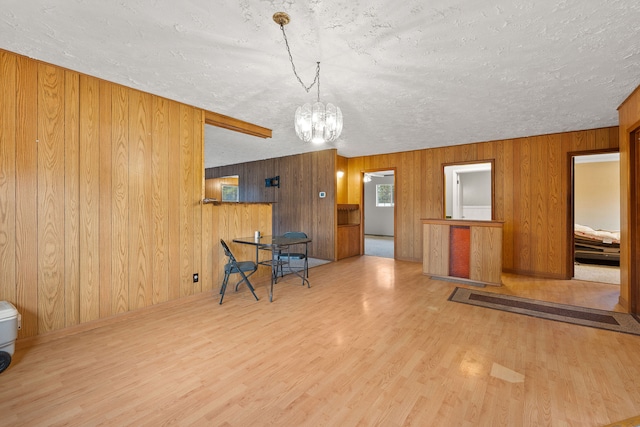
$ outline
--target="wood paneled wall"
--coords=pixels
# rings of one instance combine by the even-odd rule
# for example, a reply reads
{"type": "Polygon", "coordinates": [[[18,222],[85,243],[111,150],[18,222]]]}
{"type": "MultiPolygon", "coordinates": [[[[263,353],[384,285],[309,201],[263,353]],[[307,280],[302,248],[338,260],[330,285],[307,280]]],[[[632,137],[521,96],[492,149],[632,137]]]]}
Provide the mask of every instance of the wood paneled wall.
{"type": "Polygon", "coordinates": [[[202,270],[203,131],[204,120],[202,110],[0,50],[0,300],[10,300],[23,316],[20,337],[32,336],[201,292],[201,283],[193,283],[192,274],[202,270]]]}
{"type": "Polygon", "coordinates": [[[337,183],[337,204],[348,204],[348,179],[349,181],[348,172],[348,158],[340,156],[337,156],[337,164],[336,166],[337,172],[343,172],[343,177],[336,177],[337,183]]]}
{"type": "Polygon", "coordinates": [[[240,202],[273,202],[273,234],[281,234],[288,231],[304,231],[314,240],[309,246],[309,256],[325,259],[335,260],[336,208],[336,150],[333,149],[221,167],[206,169],[206,179],[235,175],[239,175],[239,192],[240,202]],[[265,178],[280,176],[280,187],[265,187],[265,178]],[[326,198],[318,198],[321,191],[326,193],[326,198]]]}
{"type": "MultiPolygon", "coordinates": [[[[638,185],[640,177],[631,175],[631,164],[634,160],[631,155],[631,148],[630,133],[640,127],[640,86],[623,102],[619,109],[620,168],[621,178],[620,187],[621,195],[620,199],[621,203],[621,243],[620,248],[621,256],[620,263],[621,275],[620,302],[623,306],[628,307],[632,297],[632,286],[637,295],[640,295],[640,283],[632,281],[633,277],[640,277],[640,271],[632,271],[637,264],[637,260],[631,260],[631,244],[634,243],[630,231],[632,218],[630,201],[633,193],[638,198],[638,185]]],[[[640,224],[632,224],[637,229],[640,224]]],[[[635,150],[640,150],[637,144],[635,150]]]]}
{"type": "Polygon", "coordinates": [[[495,206],[494,219],[504,221],[503,269],[508,272],[556,278],[570,278],[568,268],[570,225],[566,223],[569,206],[569,186],[568,153],[618,148],[618,127],[606,128],[421,150],[401,153],[348,158],[348,203],[361,203],[362,171],[396,168],[396,258],[418,262],[422,260],[421,218],[441,218],[443,214],[443,164],[448,163],[494,159],[495,163],[495,206]]]}

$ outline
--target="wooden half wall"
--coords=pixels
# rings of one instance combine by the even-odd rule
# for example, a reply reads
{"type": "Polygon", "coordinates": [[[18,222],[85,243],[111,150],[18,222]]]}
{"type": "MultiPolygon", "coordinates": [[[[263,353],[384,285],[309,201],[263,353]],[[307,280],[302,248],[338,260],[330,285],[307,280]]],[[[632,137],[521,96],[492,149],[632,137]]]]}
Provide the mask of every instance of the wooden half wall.
{"type": "Polygon", "coordinates": [[[0,299],[14,303],[23,317],[19,337],[28,337],[107,317],[200,292],[204,281],[193,283],[192,274],[202,271],[202,235],[203,157],[203,110],[0,50],[0,299]]]}
{"type": "Polygon", "coordinates": [[[273,203],[273,234],[281,234],[288,231],[304,231],[314,240],[309,246],[309,254],[313,257],[331,260],[335,260],[336,208],[336,149],[331,149],[297,155],[206,169],[206,179],[237,175],[239,179],[239,196],[241,202],[266,202],[273,203]],[[280,176],[280,187],[265,187],[265,179],[280,176]],[[319,192],[324,192],[327,196],[320,199],[319,192]]]}
{"type": "MultiPolygon", "coordinates": [[[[253,236],[255,231],[259,230],[265,235],[271,235],[272,215],[272,205],[267,203],[206,203],[203,208],[203,237],[203,257],[208,261],[203,263],[203,290],[219,289],[224,275],[224,265],[228,261],[220,245],[219,239],[224,239],[238,261],[255,260],[256,256],[255,247],[232,242],[234,238],[253,236]]],[[[250,279],[255,286],[258,281],[270,281],[270,268],[261,266],[255,274],[250,279]]],[[[258,255],[260,261],[270,260],[270,251],[261,250],[258,255]]],[[[259,294],[259,298],[266,296],[259,294]]]]}
{"type": "Polygon", "coordinates": [[[441,218],[443,214],[443,163],[495,160],[495,220],[504,222],[503,269],[508,272],[553,278],[570,278],[569,240],[572,228],[567,222],[569,203],[569,153],[618,148],[618,127],[605,128],[421,150],[401,153],[348,158],[348,203],[361,203],[362,171],[396,169],[396,259],[418,262],[422,260],[422,241],[421,218],[441,218]]]}

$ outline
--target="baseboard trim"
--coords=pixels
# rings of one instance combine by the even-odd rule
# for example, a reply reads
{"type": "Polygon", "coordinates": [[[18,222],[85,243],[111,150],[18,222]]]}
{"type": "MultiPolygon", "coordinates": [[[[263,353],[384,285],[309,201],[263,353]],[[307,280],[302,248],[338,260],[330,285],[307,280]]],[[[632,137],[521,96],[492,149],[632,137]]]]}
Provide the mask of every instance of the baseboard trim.
{"type": "Polygon", "coordinates": [[[562,280],[570,280],[571,278],[563,274],[545,273],[524,270],[514,269],[505,269],[503,268],[502,272],[511,274],[520,275],[537,278],[551,279],[562,280]]]}

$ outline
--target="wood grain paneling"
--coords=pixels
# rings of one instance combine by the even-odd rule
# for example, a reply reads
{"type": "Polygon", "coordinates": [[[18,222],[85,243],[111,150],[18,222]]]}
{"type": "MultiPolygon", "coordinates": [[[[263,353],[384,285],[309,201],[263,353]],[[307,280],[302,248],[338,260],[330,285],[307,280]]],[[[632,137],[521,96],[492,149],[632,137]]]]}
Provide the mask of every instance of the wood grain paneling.
{"type": "MultiPolygon", "coordinates": [[[[569,210],[569,206],[563,205],[561,184],[568,182],[570,178],[569,171],[561,167],[564,163],[562,149],[562,144],[558,144],[552,137],[545,138],[546,150],[546,159],[539,159],[544,164],[546,161],[547,167],[545,173],[546,177],[545,188],[540,189],[541,193],[546,195],[546,199],[541,197],[545,210],[544,214],[545,218],[542,231],[546,231],[547,246],[546,244],[545,253],[547,266],[545,271],[563,271],[563,267],[562,262],[563,258],[571,259],[572,257],[562,255],[569,253],[569,243],[568,239],[560,239],[559,245],[553,244],[556,235],[568,229],[567,225],[566,218],[556,218],[556,213],[565,209],[569,210]],[[563,180],[563,171],[567,175],[563,180]],[[549,218],[555,218],[551,222],[549,218]]],[[[571,269],[567,268],[566,272],[570,274],[571,269]]]]}
{"type": "Polygon", "coordinates": [[[413,261],[422,261],[423,249],[414,236],[421,236],[420,223],[421,218],[440,217],[444,208],[442,163],[489,160],[495,160],[494,183],[495,220],[504,221],[503,236],[503,269],[510,272],[555,278],[570,278],[570,272],[566,265],[571,253],[568,246],[566,213],[569,208],[567,191],[569,176],[566,165],[567,153],[574,150],[615,149],[619,146],[616,127],[478,143],[467,146],[455,146],[384,155],[348,158],[348,203],[360,203],[363,171],[396,168],[396,258],[413,261]]]}
{"type": "Polygon", "coordinates": [[[272,130],[250,123],[214,112],[206,111],[204,117],[204,123],[238,132],[263,138],[272,138],[272,130]]]}
{"type": "Polygon", "coordinates": [[[38,229],[38,331],[41,333],[65,327],[65,241],[65,147],[64,132],[65,118],[64,97],[65,71],[45,64],[39,64],[38,75],[38,229]]]}
{"type": "Polygon", "coordinates": [[[168,204],[170,208],[168,237],[169,241],[169,299],[171,300],[180,298],[181,292],[181,264],[180,260],[181,254],[180,248],[181,222],[180,199],[181,188],[180,181],[176,179],[174,173],[181,170],[181,158],[180,129],[181,120],[180,109],[180,104],[172,102],[169,103],[169,121],[170,125],[169,134],[169,167],[170,185],[168,191],[168,204]]]}
{"type": "Polygon", "coordinates": [[[129,189],[128,193],[130,214],[128,235],[129,239],[129,273],[128,296],[129,310],[140,308],[150,305],[152,301],[152,242],[151,223],[149,219],[152,215],[152,170],[151,163],[152,143],[150,138],[152,125],[152,100],[150,95],[133,90],[129,90],[129,163],[128,167],[129,179],[129,189]]]}
{"type": "Polygon", "coordinates": [[[0,115],[0,292],[15,301],[16,297],[16,289],[12,285],[16,280],[16,265],[14,261],[16,256],[16,247],[13,243],[16,239],[16,213],[13,207],[16,203],[16,195],[15,191],[16,181],[16,84],[17,65],[15,56],[0,52],[0,71],[2,75],[0,82],[0,101],[2,108],[0,115]]]}
{"type": "Polygon", "coordinates": [[[17,295],[14,284],[16,280],[16,247],[14,243],[16,239],[16,213],[14,209],[16,202],[16,120],[17,112],[16,99],[17,71],[16,56],[0,52],[0,71],[3,75],[0,79],[0,103],[2,107],[0,114],[0,294],[6,294],[8,299],[15,301],[17,295]]]}
{"type": "MultiPolygon", "coordinates": [[[[336,169],[337,155],[335,149],[317,152],[215,168],[207,169],[205,176],[209,179],[235,175],[239,176],[239,190],[241,202],[273,202],[273,221],[272,228],[274,234],[282,234],[288,231],[304,231],[314,240],[309,246],[309,256],[333,260],[336,254],[335,244],[336,226],[336,169]],[[265,178],[280,176],[280,187],[265,187],[265,178]],[[325,198],[318,197],[321,190],[327,194],[325,198]]],[[[247,230],[251,236],[254,230],[247,230]]]]}
{"type": "Polygon", "coordinates": [[[153,229],[153,304],[168,301],[169,279],[169,250],[168,246],[169,214],[170,210],[168,200],[169,176],[170,172],[169,167],[169,101],[158,97],[154,97],[152,111],[153,115],[152,132],[153,137],[152,158],[152,189],[153,229]]]}
{"type": "MultiPolygon", "coordinates": [[[[190,208],[193,213],[193,239],[192,244],[193,250],[192,261],[193,259],[192,273],[199,273],[203,270],[202,261],[202,244],[204,236],[203,233],[201,202],[204,196],[204,111],[194,108],[193,120],[192,121],[193,130],[192,143],[193,147],[192,164],[191,169],[193,173],[192,196],[192,202],[190,208]]],[[[203,289],[203,283],[199,281],[193,284],[193,293],[200,293],[203,289]]]]}
{"type": "Polygon", "coordinates": [[[423,263],[423,273],[428,274],[432,274],[442,276],[449,276],[449,244],[450,238],[448,225],[441,225],[433,224],[424,227],[422,235],[424,240],[423,263]]]}
{"type": "Polygon", "coordinates": [[[502,258],[502,227],[471,227],[471,243],[472,243],[470,260],[471,270],[470,279],[475,280],[492,283],[501,283],[502,258]]]}
{"type": "Polygon", "coordinates": [[[339,225],[337,228],[337,242],[340,242],[337,246],[337,258],[338,260],[349,257],[360,255],[360,242],[361,238],[360,233],[360,224],[352,224],[350,225],[339,225]]]}
{"type": "Polygon", "coordinates": [[[0,299],[14,302],[22,316],[21,337],[32,336],[147,306],[211,288],[211,280],[206,288],[192,282],[192,274],[201,270],[214,271],[213,259],[203,254],[203,229],[200,200],[203,194],[203,114],[202,110],[0,50],[0,299]]]}
{"type": "MultiPolygon", "coordinates": [[[[259,230],[266,235],[272,235],[272,205],[267,203],[224,203],[220,204],[205,204],[203,211],[203,229],[207,228],[211,230],[211,234],[207,235],[207,239],[211,242],[202,246],[207,249],[212,261],[210,269],[211,278],[203,278],[210,282],[207,286],[211,289],[219,290],[224,274],[223,267],[227,260],[225,254],[220,248],[220,239],[225,240],[236,258],[241,261],[248,260],[254,261],[256,257],[256,251],[254,246],[238,244],[233,242],[234,238],[253,236],[254,230],[259,230]]],[[[266,267],[261,267],[251,278],[253,283],[269,279],[270,269],[266,267]]],[[[259,259],[262,261],[270,259],[271,255],[270,251],[259,251],[259,259]]]]}
{"type": "Polygon", "coordinates": [[[65,300],[65,326],[71,326],[80,323],[80,261],[79,257],[80,251],[80,149],[79,126],[79,74],[71,71],[64,71],[65,82],[64,86],[64,125],[63,129],[64,135],[64,191],[65,195],[64,206],[64,255],[65,268],[64,272],[65,300]]]}
{"type": "Polygon", "coordinates": [[[209,209],[205,205],[202,210],[202,234],[201,265],[200,274],[201,288],[203,292],[212,290],[214,285],[214,277],[217,277],[217,272],[214,266],[214,260],[218,257],[214,258],[213,247],[215,242],[214,229],[217,233],[217,227],[214,228],[213,220],[213,210],[209,209]]]}
{"type": "Polygon", "coordinates": [[[112,173],[111,177],[112,187],[112,262],[111,315],[128,311],[129,283],[129,246],[128,242],[129,232],[128,222],[129,216],[129,175],[128,171],[129,165],[129,91],[122,87],[114,87],[112,91],[112,128],[111,132],[112,140],[112,173]]]}
{"type": "Polygon", "coordinates": [[[99,219],[100,269],[100,317],[104,318],[112,315],[112,250],[113,246],[112,229],[112,202],[113,198],[112,175],[112,158],[113,154],[112,145],[112,84],[100,80],[100,131],[100,150],[99,183],[100,215],[99,219]]]}
{"type": "Polygon", "coordinates": [[[192,143],[193,133],[193,108],[185,105],[180,105],[180,138],[179,142],[180,150],[180,182],[180,199],[178,207],[178,211],[180,214],[180,286],[180,297],[191,295],[193,292],[191,275],[193,271],[193,215],[192,210],[193,202],[193,182],[192,157],[194,148],[192,143]]]}
{"type": "Polygon", "coordinates": [[[79,283],[80,317],[79,321],[83,323],[100,318],[100,181],[100,83],[98,79],[80,75],[80,135],[82,135],[82,142],[79,146],[80,163],[79,161],[80,179],[79,188],[80,252],[83,256],[79,257],[80,265],[79,283]]]}
{"type": "MultiPolygon", "coordinates": [[[[361,204],[362,174],[366,170],[396,169],[396,258],[413,261],[421,261],[423,252],[420,225],[420,219],[441,216],[444,208],[442,167],[443,163],[489,160],[494,160],[494,219],[504,221],[503,236],[503,267],[506,271],[554,278],[569,278],[571,273],[567,267],[567,261],[570,257],[567,233],[566,213],[568,209],[567,183],[570,178],[565,164],[567,152],[597,149],[615,149],[619,146],[616,127],[486,142],[474,144],[372,156],[348,158],[347,187],[347,203],[361,204]]],[[[291,212],[298,209],[302,217],[306,215],[306,205],[314,200],[288,190],[263,189],[263,178],[279,174],[288,177],[297,177],[294,167],[306,171],[307,166],[294,156],[270,160],[210,169],[207,176],[241,175],[241,193],[248,197],[246,201],[274,201],[274,232],[286,231],[283,227],[295,227],[299,220],[293,218],[291,212]],[[299,200],[289,195],[294,193],[299,200]]],[[[321,226],[313,233],[338,233],[321,226]]],[[[311,214],[320,219],[316,212],[311,214]]]]}
{"type": "MultiPolygon", "coordinates": [[[[24,57],[17,57],[17,74],[16,97],[17,105],[16,128],[16,176],[21,178],[16,180],[16,257],[15,264],[17,272],[16,283],[16,306],[21,308],[22,326],[18,337],[37,335],[38,291],[38,273],[34,265],[38,265],[38,180],[38,150],[37,146],[38,130],[36,125],[38,113],[37,106],[37,87],[38,64],[24,57]]],[[[13,282],[4,282],[8,285],[13,282]]],[[[10,299],[7,295],[4,299],[10,299]]]]}
{"type": "Polygon", "coordinates": [[[337,176],[336,204],[344,204],[348,203],[348,159],[342,156],[336,156],[336,165],[337,173],[342,173],[342,176],[337,176]]]}

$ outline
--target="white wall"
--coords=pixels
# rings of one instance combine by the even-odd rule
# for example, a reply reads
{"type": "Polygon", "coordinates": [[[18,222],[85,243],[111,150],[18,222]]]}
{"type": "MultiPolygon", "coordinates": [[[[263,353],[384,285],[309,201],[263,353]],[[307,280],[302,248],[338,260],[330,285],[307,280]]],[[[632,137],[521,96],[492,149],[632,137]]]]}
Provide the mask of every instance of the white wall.
{"type": "Polygon", "coordinates": [[[574,216],[576,224],[585,225],[597,230],[599,229],[615,231],[620,230],[620,176],[619,161],[610,161],[594,163],[576,163],[574,171],[574,216]]]}
{"type": "Polygon", "coordinates": [[[394,184],[394,176],[386,176],[384,177],[372,177],[372,181],[364,183],[364,233],[369,234],[385,236],[394,236],[394,207],[376,207],[376,199],[375,188],[376,184],[394,184]]]}
{"type": "Polygon", "coordinates": [[[462,188],[462,206],[491,206],[491,171],[478,171],[476,172],[470,172],[460,173],[459,176],[462,188]]]}

